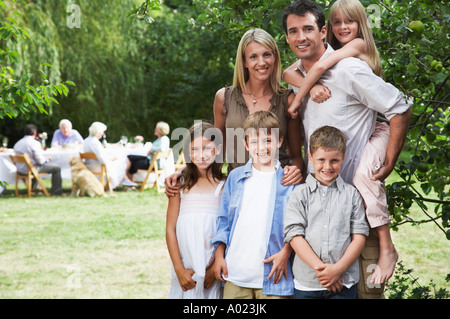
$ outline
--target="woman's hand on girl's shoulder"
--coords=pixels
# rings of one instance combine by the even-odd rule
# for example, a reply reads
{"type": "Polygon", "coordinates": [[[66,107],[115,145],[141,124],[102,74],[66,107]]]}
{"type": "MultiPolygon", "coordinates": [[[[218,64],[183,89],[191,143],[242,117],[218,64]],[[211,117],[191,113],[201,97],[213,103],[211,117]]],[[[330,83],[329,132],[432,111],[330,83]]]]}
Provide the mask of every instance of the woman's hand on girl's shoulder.
{"type": "Polygon", "coordinates": [[[181,171],[178,171],[173,174],[166,177],[164,181],[165,185],[165,193],[167,197],[171,197],[176,196],[180,194],[180,186],[178,182],[178,178],[181,174],[181,171]]]}

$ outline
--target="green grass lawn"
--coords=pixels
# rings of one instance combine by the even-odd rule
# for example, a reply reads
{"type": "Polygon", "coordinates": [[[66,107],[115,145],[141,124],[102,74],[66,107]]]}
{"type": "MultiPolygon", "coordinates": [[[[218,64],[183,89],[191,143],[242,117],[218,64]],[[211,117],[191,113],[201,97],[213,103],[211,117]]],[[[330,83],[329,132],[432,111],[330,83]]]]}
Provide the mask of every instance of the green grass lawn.
{"type": "MultiPolygon", "coordinates": [[[[116,191],[116,197],[106,198],[72,198],[68,196],[47,198],[42,195],[30,199],[15,198],[9,189],[13,189],[12,184],[0,199],[0,298],[165,298],[168,294],[170,274],[170,263],[165,242],[165,217],[167,201],[164,194],[157,194],[154,189],[143,191],[116,191]]],[[[70,185],[66,185],[66,195],[70,190],[70,185]]]]}
{"type": "MultiPolygon", "coordinates": [[[[391,230],[392,238],[399,255],[399,261],[402,261],[406,268],[410,268],[414,270],[412,274],[413,278],[418,278],[418,284],[426,286],[432,281],[437,287],[441,287],[450,290],[450,287],[445,279],[450,272],[450,242],[446,238],[444,233],[432,222],[429,222],[418,225],[406,224],[398,226],[398,231],[391,230]]],[[[428,219],[417,205],[415,204],[410,207],[410,217],[417,221],[428,219]]],[[[394,171],[387,180],[388,184],[400,179],[394,171]]],[[[428,212],[431,216],[435,216],[434,211],[434,205],[427,203],[428,208],[428,212]]],[[[441,220],[436,221],[440,224],[441,220]]]]}
{"type": "MultiPolygon", "coordinates": [[[[0,198],[0,298],[166,298],[170,283],[170,261],[165,242],[165,218],[167,203],[165,194],[157,194],[153,188],[145,191],[116,191],[116,197],[106,198],[69,197],[71,183],[64,181],[65,196],[48,198],[40,195],[28,199],[14,197],[14,185],[10,185],[0,198]]],[[[417,226],[404,225],[392,234],[401,259],[407,267],[415,269],[413,274],[423,285],[432,280],[439,286],[445,287],[445,275],[450,272],[449,266],[450,246],[443,233],[430,223],[417,226]]]]}

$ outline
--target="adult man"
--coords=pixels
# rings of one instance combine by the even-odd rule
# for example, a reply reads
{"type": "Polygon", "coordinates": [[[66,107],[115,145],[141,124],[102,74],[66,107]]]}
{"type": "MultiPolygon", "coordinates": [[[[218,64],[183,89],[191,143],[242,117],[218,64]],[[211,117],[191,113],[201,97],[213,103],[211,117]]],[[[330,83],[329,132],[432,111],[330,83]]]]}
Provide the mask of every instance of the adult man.
{"type": "MultiPolygon", "coordinates": [[[[324,73],[320,80],[321,84],[327,87],[331,92],[331,98],[320,104],[313,103],[309,97],[305,98],[299,113],[305,130],[305,150],[307,150],[309,138],[313,131],[325,125],[337,126],[348,138],[346,157],[341,169],[341,177],[348,183],[353,183],[353,178],[363,150],[375,127],[377,112],[383,113],[390,122],[390,135],[384,164],[373,177],[382,181],[392,172],[405,139],[411,114],[410,105],[404,101],[403,95],[394,87],[375,75],[367,64],[356,58],[348,58],[342,60],[324,73]]],[[[287,40],[293,53],[300,59],[298,69],[305,75],[316,62],[330,54],[334,50],[324,42],[326,36],[325,17],[323,10],[319,5],[307,0],[301,0],[291,4],[287,9],[283,17],[283,25],[287,40]]],[[[388,249],[393,255],[395,260],[396,252],[393,246],[388,249]]],[[[313,172],[312,167],[308,163],[308,172],[313,172]]],[[[362,283],[367,283],[366,279],[361,279],[362,283]]],[[[366,242],[371,243],[370,236],[366,242]]],[[[378,297],[372,294],[372,298],[378,297]]]]}
{"type": "Polygon", "coordinates": [[[78,131],[74,129],[72,129],[72,124],[69,120],[65,119],[64,119],[60,121],[59,125],[59,129],[55,130],[52,140],[51,145],[52,147],[59,146],[65,144],[83,144],[83,140],[84,141],[82,137],[78,131]]]}
{"type": "MultiPolygon", "coordinates": [[[[25,136],[14,145],[14,150],[17,155],[27,154],[29,157],[32,164],[36,167],[37,171],[41,173],[43,172],[50,173],[52,177],[52,186],[50,192],[53,195],[62,195],[62,190],[61,169],[59,165],[50,163],[51,158],[44,155],[41,145],[38,141],[35,140],[37,133],[37,127],[31,123],[25,126],[24,132],[25,136]]],[[[26,163],[17,163],[17,168],[18,172],[26,174],[28,169],[26,163]]]]}

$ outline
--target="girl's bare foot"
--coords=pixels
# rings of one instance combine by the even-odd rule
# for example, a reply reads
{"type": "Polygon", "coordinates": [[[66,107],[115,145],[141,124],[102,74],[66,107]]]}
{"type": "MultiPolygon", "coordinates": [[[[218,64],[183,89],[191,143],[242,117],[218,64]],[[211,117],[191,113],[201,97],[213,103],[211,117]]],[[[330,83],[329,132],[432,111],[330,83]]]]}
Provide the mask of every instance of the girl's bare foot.
{"type": "Polygon", "coordinates": [[[395,267],[398,259],[398,254],[395,248],[394,249],[393,245],[391,249],[380,249],[380,253],[378,263],[376,268],[374,272],[371,277],[371,282],[375,284],[380,284],[385,282],[390,279],[394,272],[395,267]]]}
{"type": "Polygon", "coordinates": [[[390,279],[394,272],[395,267],[398,259],[398,254],[395,248],[390,235],[390,230],[388,225],[384,225],[374,228],[377,232],[379,238],[380,250],[377,266],[374,272],[371,277],[371,282],[375,284],[380,284],[385,282],[390,279]]]}

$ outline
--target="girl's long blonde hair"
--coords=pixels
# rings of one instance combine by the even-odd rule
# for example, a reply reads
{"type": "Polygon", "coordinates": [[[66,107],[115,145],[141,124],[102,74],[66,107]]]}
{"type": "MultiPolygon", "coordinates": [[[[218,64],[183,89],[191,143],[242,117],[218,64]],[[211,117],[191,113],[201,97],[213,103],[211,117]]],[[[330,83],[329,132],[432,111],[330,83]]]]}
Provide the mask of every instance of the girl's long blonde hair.
{"type": "Polygon", "coordinates": [[[341,45],[332,32],[332,19],[339,10],[347,19],[355,20],[358,24],[358,37],[365,41],[369,58],[374,68],[373,72],[379,76],[383,76],[383,75],[379,53],[376,47],[372,32],[368,23],[368,19],[363,5],[357,0],[338,0],[330,7],[329,17],[327,23],[327,42],[335,49],[339,49],[341,45]]]}
{"type": "Polygon", "coordinates": [[[233,86],[236,88],[240,88],[242,92],[245,92],[245,87],[246,83],[249,79],[249,71],[244,67],[245,51],[250,42],[254,41],[262,45],[271,50],[275,57],[274,69],[270,79],[271,86],[274,92],[280,95],[285,89],[281,83],[281,66],[279,50],[275,41],[271,35],[264,30],[257,28],[247,31],[241,38],[237,51],[236,58],[236,62],[234,70],[233,86]]]}

